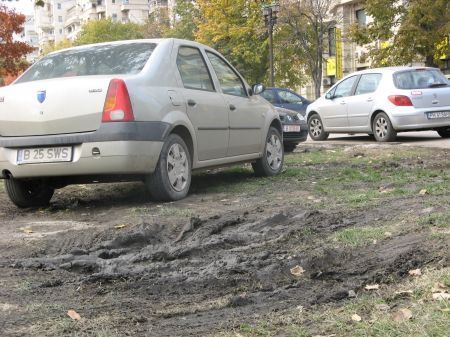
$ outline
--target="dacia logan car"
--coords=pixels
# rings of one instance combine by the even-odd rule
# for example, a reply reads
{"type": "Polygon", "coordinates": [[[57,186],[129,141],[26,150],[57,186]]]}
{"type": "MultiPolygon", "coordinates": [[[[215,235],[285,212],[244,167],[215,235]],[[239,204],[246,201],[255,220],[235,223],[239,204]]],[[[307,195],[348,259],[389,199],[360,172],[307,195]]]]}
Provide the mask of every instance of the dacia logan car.
{"type": "Polygon", "coordinates": [[[4,179],[6,191],[13,203],[20,207],[40,206],[48,204],[55,190],[68,184],[110,181],[143,180],[156,200],[176,200],[186,196],[190,187],[192,170],[241,162],[251,162],[256,174],[262,176],[277,175],[282,169],[284,155],[281,123],[278,114],[270,104],[257,94],[264,90],[261,85],[251,88],[239,73],[223,56],[213,49],[198,43],[176,39],[154,39],[123,41],[81,46],[51,53],[34,64],[11,85],[0,89],[0,177],[4,179]]]}

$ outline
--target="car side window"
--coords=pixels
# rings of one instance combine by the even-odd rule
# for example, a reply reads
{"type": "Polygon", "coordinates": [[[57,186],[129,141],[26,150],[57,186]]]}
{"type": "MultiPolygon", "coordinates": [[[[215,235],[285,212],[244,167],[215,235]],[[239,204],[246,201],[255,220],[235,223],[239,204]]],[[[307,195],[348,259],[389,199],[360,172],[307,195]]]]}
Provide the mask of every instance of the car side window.
{"type": "Polygon", "coordinates": [[[281,90],[277,92],[280,98],[281,103],[288,104],[301,104],[303,103],[301,97],[298,96],[288,91],[281,90]]]}
{"type": "Polygon", "coordinates": [[[275,92],[273,90],[267,89],[261,93],[261,96],[271,103],[273,104],[277,103],[276,100],[275,92]]]}
{"type": "Polygon", "coordinates": [[[364,94],[375,92],[378,87],[380,81],[382,76],[381,74],[363,74],[361,76],[356,89],[355,94],[355,95],[359,95],[364,94]]]}
{"type": "Polygon", "coordinates": [[[207,51],[207,55],[216,73],[220,83],[223,93],[226,94],[237,96],[247,97],[247,93],[243,84],[239,76],[235,72],[225,61],[215,54],[207,51]]]}
{"type": "Polygon", "coordinates": [[[215,91],[213,83],[207,67],[199,49],[193,47],[181,46],[178,51],[177,60],[177,66],[185,88],[209,91],[215,91]]]}
{"type": "Polygon", "coordinates": [[[346,79],[337,85],[337,86],[334,93],[334,98],[345,97],[349,96],[351,95],[353,86],[357,78],[357,76],[353,76],[351,77],[346,79]]]}

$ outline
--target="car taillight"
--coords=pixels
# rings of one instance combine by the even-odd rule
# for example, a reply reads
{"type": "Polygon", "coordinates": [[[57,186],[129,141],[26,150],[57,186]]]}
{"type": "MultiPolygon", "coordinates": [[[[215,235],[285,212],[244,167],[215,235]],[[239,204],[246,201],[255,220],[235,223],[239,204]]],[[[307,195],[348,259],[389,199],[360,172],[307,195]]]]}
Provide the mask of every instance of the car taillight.
{"type": "Polygon", "coordinates": [[[393,103],[394,105],[399,106],[413,106],[413,105],[409,97],[408,96],[400,95],[391,95],[389,96],[388,97],[389,101],[393,103]]]}
{"type": "Polygon", "coordinates": [[[103,111],[102,122],[126,122],[134,120],[134,116],[128,91],[126,85],[124,81],[120,79],[112,79],[109,84],[103,111]]]}

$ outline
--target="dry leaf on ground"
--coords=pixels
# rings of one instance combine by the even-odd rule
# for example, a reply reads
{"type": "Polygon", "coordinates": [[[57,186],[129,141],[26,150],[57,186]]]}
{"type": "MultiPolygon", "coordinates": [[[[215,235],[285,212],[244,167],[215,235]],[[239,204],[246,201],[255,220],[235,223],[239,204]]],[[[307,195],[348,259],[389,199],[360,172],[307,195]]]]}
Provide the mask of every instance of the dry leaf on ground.
{"type": "Polygon", "coordinates": [[[411,310],[405,308],[401,308],[403,309],[400,309],[392,315],[393,320],[398,322],[408,320],[412,318],[412,314],[411,310]]]}
{"type": "Polygon", "coordinates": [[[81,316],[74,310],[68,310],[67,315],[74,320],[80,320],[81,318],[81,316]]]}
{"type": "Polygon", "coordinates": [[[434,293],[439,292],[447,292],[449,288],[445,284],[438,282],[436,283],[435,283],[432,289],[433,294],[434,293]]]}
{"type": "Polygon", "coordinates": [[[419,195],[422,195],[429,194],[427,190],[426,189],[422,189],[421,191],[420,189],[419,195]]]}
{"type": "Polygon", "coordinates": [[[359,322],[363,319],[357,314],[353,314],[351,317],[352,320],[358,322],[359,322]]]}
{"type": "Polygon", "coordinates": [[[300,276],[305,272],[303,268],[302,267],[297,265],[297,266],[294,267],[290,269],[290,273],[295,276],[300,276]]]}
{"type": "Polygon", "coordinates": [[[440,293],[433,293],[432,297],[433,297],[434,300],[450,300],[450,294],[448,293],[442,292],[438,292],[440,293]]]}
{"type": "Polygon", "coordinates": [[[377,290],[381,287],[377,284],[373,284],[371,285],[369,284],[365,286],[365,289],[368,290],[377,290]]]}
{"type": "Polygon", "coordinates": [[[408,272],[410,276],[421,276],[422,274],[420,269],[413,269],[415,270],[411,270],[408,272]]]}
{"type": "Polygon", "coordinates": [[[24,227],[20,228],[21,231],[27,234],[31,234],[34,233],[32,229],[28,227],[22,228],[24,227]]]}
{"type": "Polygon", "coordinates": [[[119,225],[115,225],[114,228],[119,229],[120,229],[124,228],[128,226],[128,224],[117,224],[119,225]]]}

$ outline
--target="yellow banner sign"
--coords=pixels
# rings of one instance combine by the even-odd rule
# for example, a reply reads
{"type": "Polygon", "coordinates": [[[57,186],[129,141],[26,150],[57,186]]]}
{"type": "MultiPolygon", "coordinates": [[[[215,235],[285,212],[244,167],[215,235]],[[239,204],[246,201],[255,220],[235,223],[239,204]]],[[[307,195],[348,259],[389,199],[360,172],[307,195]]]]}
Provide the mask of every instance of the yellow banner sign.
{"type": "Polygon", "coordinates": [[[342,40],[342,36],[341,29],[337,28],[336,29],[336,40],[335,38],[336,44],[336,78],[340,80],[343,76],[343,59],[342,40]]]}

